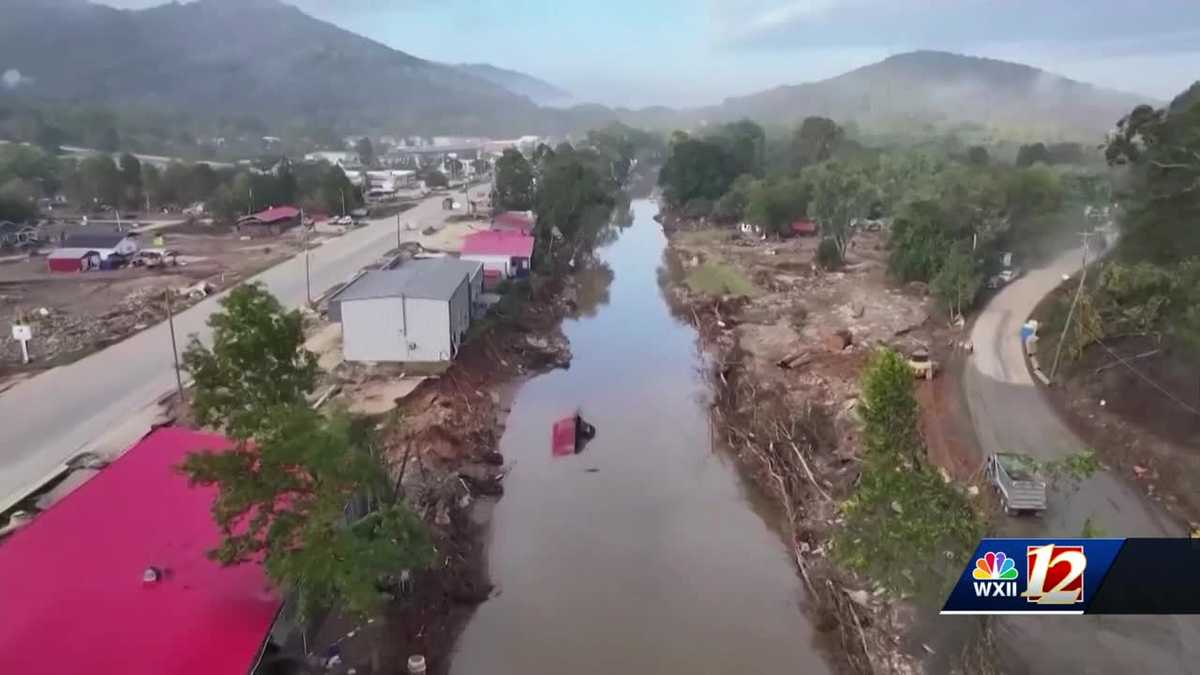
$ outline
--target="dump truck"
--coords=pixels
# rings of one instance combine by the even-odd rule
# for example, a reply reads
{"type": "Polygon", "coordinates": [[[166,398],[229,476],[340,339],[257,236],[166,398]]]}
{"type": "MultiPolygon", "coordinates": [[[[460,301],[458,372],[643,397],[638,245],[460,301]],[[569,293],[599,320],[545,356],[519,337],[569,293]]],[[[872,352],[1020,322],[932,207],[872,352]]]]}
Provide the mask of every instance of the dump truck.
{"type": "Polygon", "coordinates": [[[995,452],[988,457],[985,469],[985,474],[998,494],[1006,514],[1013,515],[1028,513],[1039,515],[1046,509],[1046,482],[1039,474],[1036,461],[1028,455],[1008,452],[995,452]]]}

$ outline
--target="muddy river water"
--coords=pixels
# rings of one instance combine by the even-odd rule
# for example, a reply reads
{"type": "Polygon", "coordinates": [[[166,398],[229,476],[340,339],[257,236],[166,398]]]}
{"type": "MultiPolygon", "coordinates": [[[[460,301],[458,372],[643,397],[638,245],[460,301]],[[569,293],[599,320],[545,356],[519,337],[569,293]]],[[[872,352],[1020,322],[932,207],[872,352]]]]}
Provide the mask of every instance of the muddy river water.
{"type": "Polygon", "coordinates": [[[802,609],[803,591],[781,540],[759,513],[729,457],[713,449],[706,410],[708,397],[695,330],[671,316],[657,281],[666,241],[656,221],[653,201],[634,201],[634,224],[601,253],[614,274],[606,297],[590,315],[564,324],[574,355],[570,368],[542,375],[521,386],[499,448],[513,467],[492,517],[488,543],[489,572],[499,594],[480,607],[458,642],[451,669],[456,675],[822,673],[829,670],[813,643],[813,630],[802,609]],[[550,448],[551,424],[579,407],[599,432],[580,455],[552,459],[550,448]]]}

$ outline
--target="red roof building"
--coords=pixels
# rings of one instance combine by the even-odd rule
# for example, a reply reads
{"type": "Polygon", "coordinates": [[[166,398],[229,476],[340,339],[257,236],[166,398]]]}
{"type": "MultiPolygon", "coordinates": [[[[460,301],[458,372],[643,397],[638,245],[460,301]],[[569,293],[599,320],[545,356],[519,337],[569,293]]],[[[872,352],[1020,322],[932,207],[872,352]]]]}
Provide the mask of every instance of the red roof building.
{"type": "Polygon", "coordinates": [[[491,230],[473,233],[465,237],[460,258],[484,263],[485,275],[500,273],[506,278],[527,276],[530,271],[535,242],[535,238],[515,230],[491,230]]]}
{"type": "Polygon", "coordinates": [[[283,231],[300,224],[300,211],[297,207],[285,206],[270,208],[255,214],[245,216],[238,220],[237,225],[238,229],[252,235],[278,234],[283,231]]]}
{"type": "Polygon", "coordinates": [[[177,468],[189,451],[223,449],[230,444],[222,437],[179,428],[160,428],[28,525],[0,543],[0,674],[53,675],[64,673],[120,673],[124,675],[243,675],[255,668],[282,602],[270,589],[261,566],[250,564],[224,568],[205,557],[221,538],[210,513],[215,490],[191,487],[177,468]]]}
{"type": "Polygon", "coordinates": [[[809,236],[817,234],[819,229],[817,223],[811,220],[796,220],[791,225],[791,231],[792,235],[809,236]]]}

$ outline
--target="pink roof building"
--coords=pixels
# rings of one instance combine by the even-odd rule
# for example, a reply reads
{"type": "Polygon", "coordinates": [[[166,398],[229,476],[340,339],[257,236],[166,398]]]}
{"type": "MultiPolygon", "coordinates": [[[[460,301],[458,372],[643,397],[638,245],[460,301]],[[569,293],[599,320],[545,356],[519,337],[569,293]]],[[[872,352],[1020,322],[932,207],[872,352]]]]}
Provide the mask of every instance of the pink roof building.
{"type": "Polygon", "coordinates": [[[63,673],[120,673],[124,675],[197,675],[249,673],[257,664],[281,604],[259,565],[249,564],[225,568],[205,557],[221,538],[210,513],[215,490],[191,487],[177,468],[189,451],[226,449],[230,443],[221,436],[168,427],[155,430],[123,456],[0,544],[0,673],[57,675],[63,673]]]}
{"type": "Polygon", "coordinates": [[[498,273],[506,277],[526,277],[530,271],[535,242],[535,238],[515,230],[490,230],[473,233],[466,237],[461,251],[461,259],[483,263],[485,274],[494,275],[498,273]]]}

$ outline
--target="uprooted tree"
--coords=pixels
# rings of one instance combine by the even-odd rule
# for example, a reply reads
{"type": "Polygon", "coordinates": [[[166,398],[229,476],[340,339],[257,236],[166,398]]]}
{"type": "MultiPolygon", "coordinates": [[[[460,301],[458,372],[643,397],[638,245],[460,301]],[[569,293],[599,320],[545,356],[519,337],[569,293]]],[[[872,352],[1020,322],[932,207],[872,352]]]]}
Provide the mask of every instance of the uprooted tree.
{"type": "Polygon", "coordinates": [[[356,616],[376,611],[382,598],[377,586],[383,577],[428,565],[434,553],[424,524],[402,503],[370,434],[340,413],[328,418],[313,410],[306,401],[315,377],[315,358],[304,347],[300,313],[287,311],[260,285],[247,285],[234,290],[208,322],[213,329],[212,349],[193,338],[183,361],[195,380],[194,412],[200,423],[224,429],[234,443],[229,451],[190,453],[181,468],[193,484],[216,487],[218,494],[212,510],[223,539],[210,556],[224,565],[260,562],[275,585],[295,594],[302,615],[335,605],[356,616]]]}

